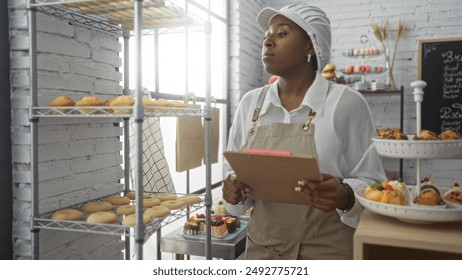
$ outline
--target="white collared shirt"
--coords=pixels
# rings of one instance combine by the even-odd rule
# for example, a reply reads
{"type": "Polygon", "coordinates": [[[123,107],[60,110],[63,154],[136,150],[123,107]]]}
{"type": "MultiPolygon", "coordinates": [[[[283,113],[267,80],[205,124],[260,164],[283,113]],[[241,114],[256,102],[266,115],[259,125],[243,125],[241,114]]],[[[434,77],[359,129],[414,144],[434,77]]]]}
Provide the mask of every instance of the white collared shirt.
{"type": "MultiPolygon", "coordinates": [[[[371,137],[376,136],[376,129],[367,102],[360,93],[346,86],[329,82],[317,73],[313,83],[307,92],[299,108],[288,112],[281,104],[278,93],[277,81],[271,85],[262,106],[258,121],[258,126],[274,123],[301,123],[307,121],[308,112],[311,107],[317,114],[314,120],[315,128],[315,140],[317,159],[321,172],[329,174],[344,181],[352,187],[353,191],[363,188],[375,181],[380,182],[386,179],[380,158],[373,145],[371,137]]],[[[240,152],[245,144],[252,121],[254,111],[261,88],[248,91],[242,98],[236,112],[230,132],[227,150],[240,152]]],[[[351,227],[357,227],[363,209],[356,200],[354,207],[348,212],[337,211],[341,217],[341,221],[351,227]]],[[[231,214],[240,215],[253,204],[249,199],[244,205],[232,205],[225,202],[225,207],[231,214]]],[[[226,173],[233,172],[225,160],[224,169],[226,173]]]]}

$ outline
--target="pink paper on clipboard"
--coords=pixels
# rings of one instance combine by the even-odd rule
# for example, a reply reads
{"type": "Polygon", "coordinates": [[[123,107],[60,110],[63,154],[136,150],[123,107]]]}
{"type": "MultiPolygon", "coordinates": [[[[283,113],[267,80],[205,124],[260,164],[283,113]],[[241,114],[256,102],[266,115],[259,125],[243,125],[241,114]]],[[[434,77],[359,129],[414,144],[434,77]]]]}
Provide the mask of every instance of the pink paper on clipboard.
{"type": "Polygon", "coordinates": [[[252,191],[249,195],[250,198],[257,200],[298,204],[307,204],[308,201],[304,195],[295,191],[298,181],[303,179],[317,181],[321,181],[321,174],[316,159],[317,158],[291,155],[281,155],[268,153],[246,152],[238,152],[228,151],[223,154],[236,174],[239,180],[250,187],[252,191]]]}

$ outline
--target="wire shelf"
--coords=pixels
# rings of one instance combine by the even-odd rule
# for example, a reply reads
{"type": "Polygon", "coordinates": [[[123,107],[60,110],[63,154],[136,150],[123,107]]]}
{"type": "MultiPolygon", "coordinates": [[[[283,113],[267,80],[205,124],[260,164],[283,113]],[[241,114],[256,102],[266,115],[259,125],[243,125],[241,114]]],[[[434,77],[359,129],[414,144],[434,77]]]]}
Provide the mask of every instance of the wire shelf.
{"type": "MultiPolygon", "coordinates": [[[[129,118],[133,116],[134,109],[133,106],[89,106],[82,107],[34,107],[32,110],[32,117],[42,118],[46,117],[51,118],[101,118],[116,117],[129,118]]],[[[206,112],[204,110],[196,108],[184,108],[166,107],[144,106],[144,111],[145,117],[202,117],[206,116],[206,112]]]]}
{"type": "MultiPolygon", "coordinates": [[[[124,29],[132,31],[130,35],[134,36],[134,22],[135,14],[133,0],[117,0],[81,1],[63,0],[59,1],[53,0],[37,0],[32,5],[42,12],[51,15],[79,24],[87,26],[121,36],[124,29]]],[[[182,8],[164,0],[144,0],[142,3],[143,7],[142,11],[143,15],[143,35],[152,35],[156,30],[160,33],[176,33],[188,31],[195,32],[206,31],[208,24],[202,19],[190,13],[186,13],[182,8]]]]}
{"type": "MultiPolygon", "coordinates": [[[[123,235],[128,236],[133,235],[133,227],[128,227],[120,225],[121,219],[119,216],[119,224],[93,224],[82,221],[74,221],[54,220],[50,218],[51,213],[49,213],[33,219],[33,228],[40,229],[48,229],[66,231],[103,234],[120,236],[123,235]]],[[[145,229],[145,234],[149,237],[160,228],[165,226],[184,217],[190,213],[192,213],[204,208],[204,199],[199,195],[202,199],[200,202],[178,210],[172,210],[168,216],[152,219],[151,223],[144,225],[145,229]]]]}

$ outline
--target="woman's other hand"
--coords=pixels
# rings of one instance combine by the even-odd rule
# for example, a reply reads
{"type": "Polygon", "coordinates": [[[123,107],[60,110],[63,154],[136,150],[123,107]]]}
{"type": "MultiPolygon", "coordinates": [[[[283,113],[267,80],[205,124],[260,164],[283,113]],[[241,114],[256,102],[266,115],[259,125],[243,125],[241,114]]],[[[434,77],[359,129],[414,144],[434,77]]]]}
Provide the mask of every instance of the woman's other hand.
{"type": "Polygon", "coordinates": [[[223,182],[222,193],[223,191],[223,199],[227,202],[234,205],[242,202],[246,200],[246,192],[244,191],[248,190],[247,186],[239,182],[239,181],[236,175],[228,175],[223,182]]]}
{"type": "Polygon", "coordinates": [[[348,190],[337,181],[337,179],[329,174],[322,174],[322,181],[318,182],[305,180],[299,180],[297,189],[304,195],[308,198],[309,204],[313,207],[325,212],[329,212],[334,210],[338,208],[343,208],[348,202],[348,190]]]}

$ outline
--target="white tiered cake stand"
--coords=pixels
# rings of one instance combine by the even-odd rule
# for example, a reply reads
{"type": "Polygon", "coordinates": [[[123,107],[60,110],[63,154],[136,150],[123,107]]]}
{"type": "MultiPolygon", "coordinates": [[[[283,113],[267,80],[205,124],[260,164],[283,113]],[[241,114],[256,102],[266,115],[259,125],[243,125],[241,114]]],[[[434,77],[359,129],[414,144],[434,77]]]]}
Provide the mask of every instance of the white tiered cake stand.
{"type": "MultiPolygon", "coordinates": [[[[462,140],[391,140],[374,137],[373,140],[377,151],[381,156],[395,158],[416,159],[416,186],[409,187],[410,193],[410,201],[420,193],[421,169],[420,159],[433,159],[460,158],[462,155],[462,140]]],[[[430,206],[418,206],[409,204],[404,206],[381,203],[369,200],[364,197],[364,189],[356,191],[356,197],[362,206],[372,211],[386,216],[390,216],[407,222],[418,223],[430,223],[445,222],[462,221],[462,207],[452,208],[445,208],[430,206]]],[[[416,104],[416,135],[419,135],[421,131],[421,105],[424,93],[423,89],[426,85],[426,82],[418,80],[411,83],[413,89],[414,100],[416,104]]],[[[408,135],[408,139],[413,139],[414,135],[408,135]]],[[[444,193],[444,189],[440,190],[444,193]]]]}

